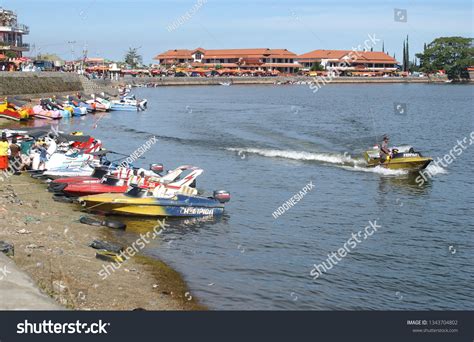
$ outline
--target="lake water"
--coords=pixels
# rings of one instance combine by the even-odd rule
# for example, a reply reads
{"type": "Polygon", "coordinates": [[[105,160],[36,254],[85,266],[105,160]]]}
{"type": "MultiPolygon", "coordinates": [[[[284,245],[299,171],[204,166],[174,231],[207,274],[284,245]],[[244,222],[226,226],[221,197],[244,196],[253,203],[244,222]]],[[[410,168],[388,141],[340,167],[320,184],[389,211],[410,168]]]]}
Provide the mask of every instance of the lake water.
{"type": "MultiPolygon", "coordinates": [[[[63,130],[82,129],[103,140],[107,148],[129,154],[154,135],[159,140],[140,163],[163,162],[168,169],[187,163],[199,166],[206,171],[198,180],[198,187],[210,190],[225,189],[231,192],[232,198],[223,217],[209,220],[170,220],[171,227],[158,240],[152,241],[143,253],[162,259],[184,275],[193,296],[212,309],[356,310],[361,309],[473,309],[472,283],[474,279],[473,160],[474,145],[467,148],[449,165],[430,168],[433,177],[420,186],[415,175],[363,167],[361,153],[385,133],[390,135],[392,145],[410,144],[427,156],[442,157],[474,130],[473,113],[473,86],[443,84],[343,85],[326,85],[315,94],[306,86],[231,86],[167,87],[134,90],[137,96],[149,98],[149,110],[140,113],[112,112],[100,119],[97,130],[91,129],[98,117],[93,115],[60,123],[63,130]],[[315,280],[310,275],[313,265],[326,261],[328,254],[342,248],[346,240],[375,220],[380,229],[362,242],[332,268],[315,280]],[[310,182],[315,185],[296,205],[276,219],[271,214],[310,182]]],[[[154,220],[127,220],[129,228],[117,237],[125,243],[133,243],[140,233],[154,228],[154,220]]]]}

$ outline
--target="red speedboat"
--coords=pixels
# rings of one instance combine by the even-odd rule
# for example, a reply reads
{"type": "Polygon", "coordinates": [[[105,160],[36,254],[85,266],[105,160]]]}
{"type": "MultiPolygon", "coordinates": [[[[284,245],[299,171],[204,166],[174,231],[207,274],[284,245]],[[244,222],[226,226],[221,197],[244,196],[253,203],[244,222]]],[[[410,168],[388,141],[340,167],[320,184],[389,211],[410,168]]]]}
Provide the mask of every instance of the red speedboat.
{"type": "Polygon", "coordinates": [[[68,177],[55,179],[54,181],[50,182],[48,186],[48,190],[52,192],[59,192],[63,190],[67,185],[77,183],[83,183],[85,182],[89,184],[100,183],[102,178],[106,175],[109,171],[108,167],[96,167],[92,175],[88,176],[68,177]]]}
{"type": "Polygon", "coordinates": [[[111,176],[107,176],[104,180],[97,183],[90,183],[85,182],[77,183],[72,183],[68,184],[62,191],[67,195],[76,197],[92,195],[106,193],[122,193],[126,192],[129,186],[128,181],[123,179],[118,178],[111,176]]]}

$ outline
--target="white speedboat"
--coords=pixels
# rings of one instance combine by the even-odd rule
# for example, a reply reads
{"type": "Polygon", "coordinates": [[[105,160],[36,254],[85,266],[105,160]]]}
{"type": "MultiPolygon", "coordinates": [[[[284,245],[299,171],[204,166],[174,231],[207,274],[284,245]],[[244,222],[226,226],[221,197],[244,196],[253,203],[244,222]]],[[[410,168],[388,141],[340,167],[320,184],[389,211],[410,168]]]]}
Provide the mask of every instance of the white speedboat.
{"type": "Polygon", "coordinates": [[[119,100],[115,100],[111,101],[111,110],[132,111],[136,111],[145,110],[147,106],[147,100],[145,99],[138,99],[133,95],[128,95],[124,97],[123,97],[119,100]]]}

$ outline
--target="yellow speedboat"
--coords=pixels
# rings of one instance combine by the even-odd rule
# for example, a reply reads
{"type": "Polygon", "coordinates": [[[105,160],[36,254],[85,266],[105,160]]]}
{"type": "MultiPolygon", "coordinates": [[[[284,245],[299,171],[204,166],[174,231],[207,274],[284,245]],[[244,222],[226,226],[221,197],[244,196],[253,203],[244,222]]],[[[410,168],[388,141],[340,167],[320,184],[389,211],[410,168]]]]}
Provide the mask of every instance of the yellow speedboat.
{"type": "Polygon", "coordinates": [[[190,196],[182,194],[177,194],[169,198],[158,198],[153,196],[149,196],[146,189],[132,188],[127,194],[115,194],[109,193],[82,197],[78,200],[87,210],[111,214],[122,215],[161,217],[190,217],[213,216],[221,215],[224,211],[224,204],[230,199],[230,195],[226,192],[222,191],[215,192],[213,197],[190,196]]]}
{"type": "Polygon", "coordinates": [[[420,152],[415,152],[411,146],[405,146],[397,148],[393,148],[391,156],[387,158],[384,162],[381,162],[380,155],[380,148],[376,146],[372,149],[364,152],[364,156],[369,167],[381,166],[390,169],[398,170],[419,171],[427,167],[433,159],[429,157],[423,157],[420,152]]]}
{"type": "Polygon", "coordinates": [[[80,196],[79,201],[87,210],[111,214],[141,216],[184,217],[190,217],[213,216],[221,215],[224,211],[224,206],[230,199],[230,193],[224,190],[214,191],[213,196],[206,197],[198,195],[198,191],[195,187],[196,178],[204,171],[200,168],[189,166],[182,166],[157,179],[152,177],[148,181],[147,186],[130,186],[129,190],[125,193],[106,193],[81,197],[80,196]]]}
{"type": "Polygon", "coordinates": [[[6,118],[12,120],[18,121],[23,120],[27,120],[29,117],[29,111],[26,109],[17,107],[6,99],[3,100],[5,101],[0,102],[0,117],[6,118]]]}

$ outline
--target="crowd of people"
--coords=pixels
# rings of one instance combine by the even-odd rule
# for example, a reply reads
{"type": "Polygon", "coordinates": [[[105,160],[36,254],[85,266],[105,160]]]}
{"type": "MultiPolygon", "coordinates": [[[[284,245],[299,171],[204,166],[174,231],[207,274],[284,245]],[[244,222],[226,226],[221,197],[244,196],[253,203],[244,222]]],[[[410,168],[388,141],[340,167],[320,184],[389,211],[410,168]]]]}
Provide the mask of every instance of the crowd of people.
{"type": "Polygon", "coordinates": [[[31,152],[38,152],[40,156],[40,170],[47,160],[48,155],[46,142],[42,140],[35,141],[33,140],[26,140],[19,142],[17,137],[13,136],[10,143],[5,132],[3,131],[0,142],[0,172],[3,174],[7,173],[10,175],[16,175],[21,174],[22,171],[30,167],[32,163],[32,159],[31,152]]]}

